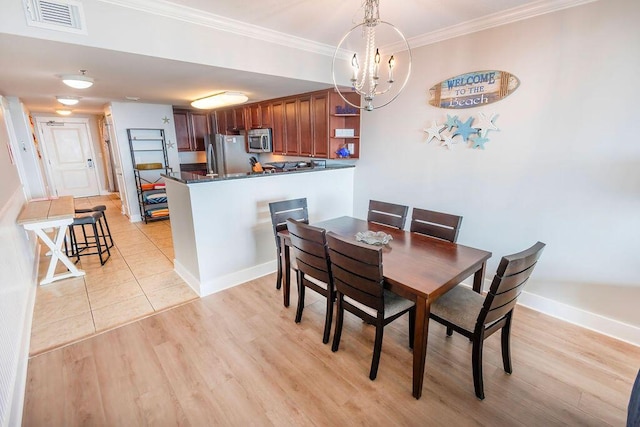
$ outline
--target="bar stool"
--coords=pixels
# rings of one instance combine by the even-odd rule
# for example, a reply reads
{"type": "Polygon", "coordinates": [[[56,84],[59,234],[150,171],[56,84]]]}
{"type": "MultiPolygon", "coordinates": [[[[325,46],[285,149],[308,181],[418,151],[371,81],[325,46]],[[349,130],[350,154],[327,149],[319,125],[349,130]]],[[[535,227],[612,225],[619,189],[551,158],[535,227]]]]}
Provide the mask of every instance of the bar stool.
{"type": "Polygon", "coordinates": [[[77,217],[73,220],[73,223],[69,225],[70,249],[70,253],[65,240],[65,251],[70,258],[76,257],[76,263],[79,261],[81,256],[98,255],[102,266],[110,258],[110,248],[107,242],[101,220],[104,216],[101,211],[96,211],[89,215],[77,217]],[[80,227],[82,231],[83,241],[79,241],[76,232],[76,227],[80,227]],[[88,234],[85,226],[90,225],[94,235],[88,234]],[[106,251],[106,257],[103,256],[106,251]]]}
{"type": "Polygon", "coordinates": [[[105,211],[106,211],[106,205],[97,205],[89,209],[76,209],[75,212],[76,214],[83,213],[102,212],[102,217],[100,221],[104,220],[104,225],[106,228],[105,240],[107,237],[109,241],[108,248],[112,248],[114,244],[110,231],[105,211]]]}

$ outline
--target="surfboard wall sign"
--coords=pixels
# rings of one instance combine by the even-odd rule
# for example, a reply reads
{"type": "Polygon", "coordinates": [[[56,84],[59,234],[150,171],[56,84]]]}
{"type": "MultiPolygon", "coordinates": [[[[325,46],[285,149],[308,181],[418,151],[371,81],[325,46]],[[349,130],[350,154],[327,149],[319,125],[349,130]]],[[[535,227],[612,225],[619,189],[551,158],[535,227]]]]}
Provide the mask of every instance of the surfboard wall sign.
{"type": "Polygon", "coordinates": [[[514,92],[519,86],[520,82],[517,77],[505,71],[491,70],[470,72],[449,78],[435,85],[429,89],[429,104],[436,107],[451,109],[461,109],[479,107],[499,101],[514,92]]]}

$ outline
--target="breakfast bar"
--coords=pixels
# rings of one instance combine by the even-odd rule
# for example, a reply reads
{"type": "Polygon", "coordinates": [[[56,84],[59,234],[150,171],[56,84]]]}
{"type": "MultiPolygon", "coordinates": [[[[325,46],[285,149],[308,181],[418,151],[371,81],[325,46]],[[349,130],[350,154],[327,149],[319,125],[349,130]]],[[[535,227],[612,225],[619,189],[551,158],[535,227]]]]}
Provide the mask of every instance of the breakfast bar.
{"type": "Polygon", "coordinates": [[[353,192],[354,166],[340,166],[261,174],[234,174],[212,177],[183,172],[175,176],[165,175],[166,189],[171,216],[175,270],[201,297],[276,271],[276,252],[268,204],[274,201],[302,197],[307,197],[310,218],[315,221],[353,214],[353,192]]]}

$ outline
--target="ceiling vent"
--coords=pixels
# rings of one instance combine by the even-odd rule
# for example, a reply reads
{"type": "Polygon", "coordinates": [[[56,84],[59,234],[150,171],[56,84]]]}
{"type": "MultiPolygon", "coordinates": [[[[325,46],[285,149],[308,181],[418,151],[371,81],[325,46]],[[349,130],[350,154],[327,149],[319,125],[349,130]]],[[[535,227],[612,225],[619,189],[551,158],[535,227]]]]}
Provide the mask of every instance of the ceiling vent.
{"type": "Polygon", "coordinates": [[[80,2],[72,0],[24,0],[25,9],[28,25],[43,28],[82,34],[87,34],[82,5],[80,2]]]}

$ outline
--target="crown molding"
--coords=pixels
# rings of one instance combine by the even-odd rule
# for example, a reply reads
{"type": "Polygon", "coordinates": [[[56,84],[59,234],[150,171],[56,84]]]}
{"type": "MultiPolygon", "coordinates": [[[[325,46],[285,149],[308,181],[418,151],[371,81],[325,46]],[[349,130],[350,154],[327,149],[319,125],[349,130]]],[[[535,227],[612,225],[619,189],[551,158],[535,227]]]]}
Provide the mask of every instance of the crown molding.
{"type": "MultiPolygon", "coordinates": [[[[283,33],[208,12],[176,4],[166,0],[98,0],[102,2],[182,21],[234,34],[327,56],[333,56],[336,47],[283,33]]],[[[453,38],[546,14],[573,7],[597,1],[598,0],[541,0],[536,2],[496,13],[408,39],[411,49],[447,40],[453,38]]],[[[402,51],[405,47],[403,43],[384,47],[394,51],[402,51]]],[[[344,53],[338,52],[339,57],[346,57],[344,53]]]]}
{"type": "MultiPolygon", "coordinates": [[[[518,7],[499,12],[476,19],[408,39],[409,44],[411,48],[415,48],[432,44],[465,35],[527,19],[569,8],[597,1],[598,0],[541,0],[536,2],[518,7]]],[[[397,44],[389,47],[398,51],[402,50],[402,44],[397,44]]]]}
{"type": "Polygon", "coordinates": [[[334,55],[335,47],[325,44],[283,33],[201,10],[180,5],[164,0],[98,0],[102,2],[182,21],[192,24],[208,27],[213,29],[289,47],[329,56],[334,55]]]}

